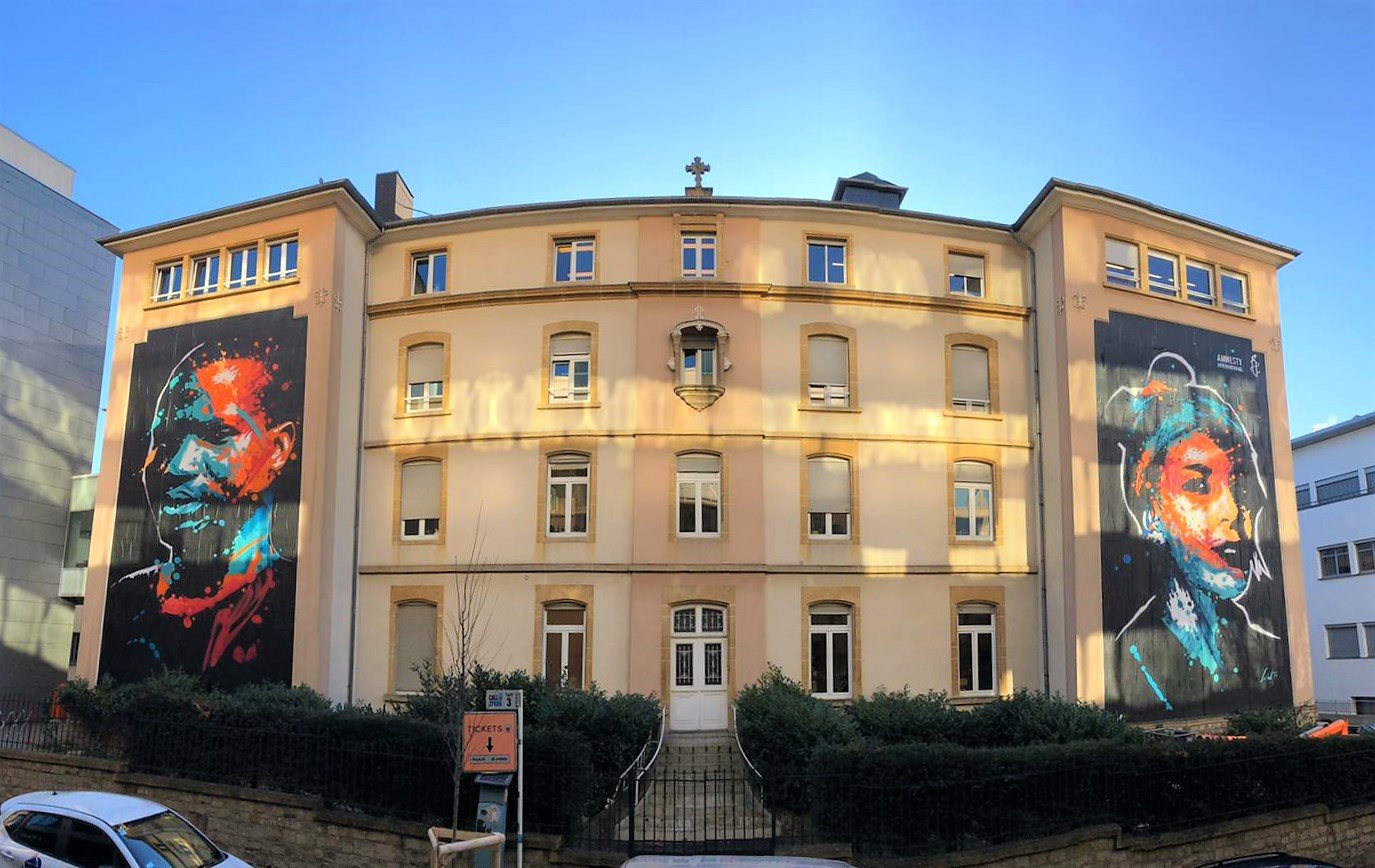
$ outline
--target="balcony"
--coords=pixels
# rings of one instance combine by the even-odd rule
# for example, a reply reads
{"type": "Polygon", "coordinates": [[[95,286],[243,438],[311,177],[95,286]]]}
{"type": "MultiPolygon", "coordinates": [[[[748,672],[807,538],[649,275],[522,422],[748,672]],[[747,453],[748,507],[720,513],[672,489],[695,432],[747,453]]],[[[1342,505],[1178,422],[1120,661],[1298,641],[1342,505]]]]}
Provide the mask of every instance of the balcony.
{"type": "Polygon", "coordinates": [[[61,572],[58,596],[64,599],[75,603],[79,603],[84,600],[87,578],[87,569],[84,565],[79,567],[64,567],[61,572]]]}

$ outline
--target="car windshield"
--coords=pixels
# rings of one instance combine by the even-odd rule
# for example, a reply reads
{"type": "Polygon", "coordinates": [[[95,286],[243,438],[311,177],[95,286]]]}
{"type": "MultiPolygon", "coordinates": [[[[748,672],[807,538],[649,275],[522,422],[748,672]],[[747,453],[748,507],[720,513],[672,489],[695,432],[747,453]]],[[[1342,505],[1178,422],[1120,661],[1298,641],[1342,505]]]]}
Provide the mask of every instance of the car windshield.
{"type": "Polygon", "coordinates": [[[170,810],[146,818],[114,827],[140,868],[201,868],[221,863],[227,856],[189,824],[170,810]]]}

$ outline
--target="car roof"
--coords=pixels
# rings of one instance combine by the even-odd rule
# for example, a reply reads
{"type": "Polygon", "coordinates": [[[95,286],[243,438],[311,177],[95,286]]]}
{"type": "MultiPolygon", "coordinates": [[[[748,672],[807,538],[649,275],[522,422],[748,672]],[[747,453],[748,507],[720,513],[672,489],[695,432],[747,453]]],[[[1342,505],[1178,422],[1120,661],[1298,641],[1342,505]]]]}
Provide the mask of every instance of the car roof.
{"type": "Polygon", "coordinates": [[[168,810],[165,806],[142,798],[120,794],[91,791],[73,791],[63,792],[41,791],[20,795],[6,801],[5,805],[11,808],[55,808],[84,814],[104,821],[112,825],[142,819],[168,810]]]}

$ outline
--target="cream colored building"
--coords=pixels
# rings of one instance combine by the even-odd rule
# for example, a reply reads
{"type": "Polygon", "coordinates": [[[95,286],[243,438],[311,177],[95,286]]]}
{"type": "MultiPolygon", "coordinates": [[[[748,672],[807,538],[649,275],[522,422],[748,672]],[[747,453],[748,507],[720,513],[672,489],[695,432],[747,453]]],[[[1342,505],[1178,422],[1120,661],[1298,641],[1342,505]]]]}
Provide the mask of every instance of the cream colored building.
{"type": "MultiPolygon", "coordinates": [[[[1210,688],[1187,674],[1208,652],[1175,648],[1146,605],[1126,627],[1111,620],[1120,583],[1103,571],[1101,428],[1094,327],[1126,314],[1243,340],[1270,366],[1266,406],[1241,408],[1269,422],[1252,487],[1239,480],[1225,525],[1267,528],[1233,535],[1267,553],[1234,603],[1248,600],[1270,659],[1285,659],[1283,702],[1311,697],[1279,336],[1276,270],[1297,252],[1111,192],[1054,180],[1013,225],[902,211],[903,189],[868,174],[839,181],[833,200],[729,198],[691,187],[685,196],[530,205],[414,218],[403,181],[380,175],[375,208],[341,181],[122,234],[104,242],[125,259],[109,418],[93,534],[80,672],[90,677],[157,643],[159,660],[229,683],[272,670],[345,700],[395,701],[417,686],[413,663],[450,662],[466,574],[482,573],[478,655],[487,665],[667,697],[675,729],[725,727],[731,696],[773,664],[830,700],[845,701],[882,687],[944,690],[961,703],[1028,688],[1118,705],[1138,718],[1200,715],[1274,699],[1281,679],[1244,669],[1255,649],[1228,654],[1210,688]],[[210,576],[187,585],[188,559],[123,574],[156,541],[192,553],[197,527],[117,532],[116,511],[204,515],[150,485],[147,467],[177,467],[157,428],[185,357],[154,345],[204,348],[201,327],[232,331],[236,316],[285,309],[305,327],[305,344],[268,351],[303,356],[300,416],[263,413],[278,433],[264,486],[249,497],[279,523],[290,508],[292,541],[273,530],[272,573],[201,563],[210,576]],[[1157,708],[1133,700],[1137,672],[1113,663],[1119,629],[1148,629],[1141,671],[1161,700],[1157,708]],[[129,598],[104,614],[106,589],[129,598]],[[1159,263],[1176,261],[1173,296],[1159,263]],[[277,669],[253,669],[275,647],[277,669]]],[[[258,428],[195,441],[233,468],[258,428]]],[[[1187,557],[1175,576],[1138,576],[1190,587],[1187,557]]],[[[218,338],[230,360],[256,352],[218,338]]]]}

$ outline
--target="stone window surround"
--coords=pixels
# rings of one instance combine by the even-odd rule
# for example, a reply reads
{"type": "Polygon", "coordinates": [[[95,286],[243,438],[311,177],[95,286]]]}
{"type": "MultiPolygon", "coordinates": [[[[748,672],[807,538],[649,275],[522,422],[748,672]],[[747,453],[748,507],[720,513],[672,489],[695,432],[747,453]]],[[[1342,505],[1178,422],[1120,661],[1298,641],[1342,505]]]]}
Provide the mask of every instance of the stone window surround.
{"type": "Polygon", "coordinates": [[[448,529],[447,514],[449,457],[446,444],[399,446],[394,451],[394,486],[392,536],[394,545],[427,545],[444,546],[448,529]],[[401,536],[402,470],[404,465],[417,460],[434,460],[440,463],[439,531],[436,537],[420,539],[406,539],[401,536]]]}
{"type": "Polygon", "coordinates": [[[1006,650],[1005,590],[1003,586],[951,586],[949,590],[951,670],[950,697],[955,704],[976,704],[990,701],[1011,691],[1012,681],[1006,650]],[[964,696],[959,689],[959,644],[958,615],[959,607],[965,604],[980,604],[994,607],[994,648],[996,669],[993,695],[964,696]]]}
{"type": "Polygon", "coordinates": [[[407,694],[397,694],[395,687],[396,617],[397,608],[401,603],[416,602],[427,602],[436,606],[436,638],[435,659],[437,667],[442,670],[444,665],[443,652],[445,629],[444,586],[440,585],[397,585],[389,588],[389,635],[387,669],[387,686],[386,699],[394,702],[407,694]]]}
{"type": "Polygon", "coordinates": [[[452,412],[451,397],[452,392],[451,383],[452,377],[451,336],[448,332],[428,331],[409,334],[401,338],[398,343],[397,397],[394,415],[395,419],[441,415],[446,415],[452,412]],[[408,412],[405,403],[408,384],[408,353],[412,347],[425,344],[440,344],[443,348],[443,367],[444,375],[441,408],[408,412]]]}

